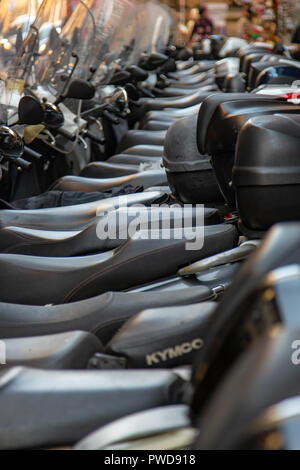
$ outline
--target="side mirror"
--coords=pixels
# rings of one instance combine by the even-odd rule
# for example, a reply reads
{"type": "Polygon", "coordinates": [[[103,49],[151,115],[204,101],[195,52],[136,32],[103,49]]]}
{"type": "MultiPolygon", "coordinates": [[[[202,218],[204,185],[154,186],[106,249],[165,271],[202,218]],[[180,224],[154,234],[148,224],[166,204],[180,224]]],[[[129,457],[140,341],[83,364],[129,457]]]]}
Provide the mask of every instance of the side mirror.
{"type": "Polygon", "coordinates": [[[13,130],[6,126],[0,126],[0,155],[8,159],[16,159],[22,156],[24,150],[24,146],[22,138],[13,130]]]}
{"type": "Polygon", "coordinates": [[[176,72],[177,68],[175,60],[171,58],[169,58],[169,60],[165,63],[163,65],[160,69],[160,72],[165,74],[170,73],[176,72]]]}
{"type": "Polygon", "coordinates": [[[168,61],[168,56],[165,55],[160,53],[153,53],[150,55],[143,55],[140,60],[138,65],[145,70],[147,70],[151,71],[156,69],[160,67],[165,63],[168,61]]]}
{"type": "Polygon", "coordinates": [[[129,83],[129,84],[126,85],[125,88],[126,91],[129,99],[133,101],[138,101],[140,97],[139,93],[137,89],[134,85],[129,83]]]}
{"type": "Polygon", "coordinates": [[[127,83],[131,81],[131,77],[132,78],[130,73],[126,71],[119,71],[115,73],[110,81],[110,85],[123,86],[127,84],[127,83]]]}
{"type": "Polygon", "coordinates": [[[134,65],[127,67],[126,71],[130,73],[131,77],[135,82],[139,82],[147,80],[148,76],[149,76],[147,72],[139,67],[134,65]]]}
{"type": "Polygon", "coordinates": [[[167,56],[171,58],[174,58],[174,60],[177,56],[177,50],[176,46],[172,45],[170,45],[166,48],[166,52],[165,50],[167,56]]]}
{"type": "Polygon", "coordinates": [[[64,94],[64,99],[71,98],[71,99],[84,100],[90,100],[94,97],[95,93],[95,89],[93,85],[85,80],[76,79],[71,82],[65,95],[64,94]]]}
{"type": "Polygon", "coordinates": [[[18,113],[19,119],[18,124],[35,125],[39,124],[43,122],[44,116],[44,111],[41,103],[35,98],[31,96],[25,96],[20,99],[18,109],[18,113]]]}

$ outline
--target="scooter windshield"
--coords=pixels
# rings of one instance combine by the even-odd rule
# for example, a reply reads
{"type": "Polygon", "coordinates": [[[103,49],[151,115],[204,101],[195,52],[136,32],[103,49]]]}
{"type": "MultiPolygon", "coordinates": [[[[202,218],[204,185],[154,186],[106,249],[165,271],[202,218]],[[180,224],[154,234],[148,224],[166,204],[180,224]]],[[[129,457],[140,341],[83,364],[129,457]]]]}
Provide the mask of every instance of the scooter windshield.
{"type": "Polygon", "coordinates": [[[22,79],[22,75],[17,58],[19,56],[23,41],[29,33],[31,24],[33,23],[39,7],[40,0],[1,0],[0,5],[0,123],[6,123],[10,115],[15,113],[24,88],[24,82],[22,79]]]}
{"type": "Polygon", "coordinates": [[[136,43],[134,51],[131,58],[131,63],[137,63],[142,53],[164,52],[165,48],[169,41],[172,25],[172,17],[170,14],[169,9],[162,5],[156,1],[148,1],[139,5],[138,12],[136,39],[136,43]]]}
{"type": "MultiPolygon", "coordinates": [[[[98,32],[95,43],[94,48],[92,68],[95,72],[92,81],[95,86],[103,86],[108,83],[115,70],[125,67],[127,65],[135,47],[137,24],[137,16],[138,0],[104,0],[102,10],[97,9],[94,1],[92,10],[97,24],[98,32]]],[[[89,49],[86,54],[90,54],[89,49]]]]}
{"type": "Polygon", "coordinates": [[[107,83],[116,65],[121,61],[126,61],[129,54],[128,48],[135,36],[136,12],[136,0],[76,0],[72,2],[72,12],[70,8],[70,3],[62,0],[44,0],[42,4],[29,34],[25,42],[29,45],[35,44],[34,48],[36,56],[34,60],[34,83],[49,87],[54,95],[60,94],[71,74],[77,78],[87,79],[101,85],[107,83]]]}

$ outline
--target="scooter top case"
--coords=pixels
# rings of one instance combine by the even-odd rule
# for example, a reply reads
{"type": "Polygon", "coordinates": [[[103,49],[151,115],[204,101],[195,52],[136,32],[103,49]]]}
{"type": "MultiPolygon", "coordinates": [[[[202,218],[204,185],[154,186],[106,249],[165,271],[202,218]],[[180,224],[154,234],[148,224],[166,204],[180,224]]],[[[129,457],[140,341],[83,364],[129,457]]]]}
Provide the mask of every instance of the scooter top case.
{"type": "Polygon", "coordinates": [[[184,203],[214,203],[223,201],[217,182],[215,175],[210,162],[210,157],[199,153],[197,146],[197,124],[198,116],[194,115],[180,120],[176,122],[170,127],[165,140],[163,162],[167,176],[169,185],[173,194],[176,198],[184,203]]]}
{"type": "MultiPolygon", "coordinates": [[[[293,361],[293,355],[297,358],[298,351],[294,351],[293,345],[299,342],[300,329],[298,321],[297,326],[278,327],[272,330],[272,334],[264,335],[254,343],[246,353],[235,364],[218,388],[203,412],[198,418],[198,426],[207,432],[200,433],[192,448],[201,450],[236,449],[248,449],[263,448],[273,450],[288,448],[295,442],[293,434],[299,430],[300,369],[293,361]],[[291,437],[283,431],[291,430],[291,437]],[[295,402],[294,397],[298,397],[296,409],[295,402]],[[293,416],[298,419],[295,423],[293,416]]],[[[299,434],[296,439],[299,445],[299,434]]],[[[296,318],[300,317],[297,312],[296,318]]]]}
{"type": "Polygon", "coordinates": [[[271,66],[281,62],[282,58],[282,56],[272,55],[271,54],[265,58],[265,56],[260,59],[259,61],[255,62],[256,61],[251,62],[249,69],[248,74],[247,80],[248,90],[252,90],[254,89],[256,84],[257,78],[261,72],[271,66]]]}
{"type": "Polygon", "coordinates": [[[292,263],[300,263],[300,223],[282,223],[273,227],[262,244],[243,265],[231,286],[224,295],[215,312],[215,318],[211,320],[211,327],[207,335],[205,344],[199,353],[194,366],[193,382],[196,391],[192,406],[196,414],[200,411],[208,398],[218,385],[230,367],[244,350],[263,333],[277,323],[294,321],[292,316],[288,320],[284,317],[280,318],[261,309],[259,315],[255,315],[256,310],[251,308],[259,285],[268,273],[279,267],[287,266],[292,263]]]}
{"type": "Polygon", "coordinates": [[[261,101],[268,100],[274,100],[274,97],[266,95],[267,96],[261,95],[257,96],[257,95],[241,93],[213,93],[204,100],[200,107],[198,115],[197,132],[197,141],[198,149],[200,153],[205,154],[206,143],[207,139],[207,134],[209,127],[211,121],[218,107],[227,101],[232,102],[243,100],[249,102],[247,101],[257,100],[261,101]]]}
{"type": "Polygon", "coordinates": [[[212,164],[222,193],[227,202],[231,205],[235,205],[235,194],[232,185],[232,171],[238,134],[244,124],[251,118],[255,116],[279,113],[300,113],[300,105],[296,105],[288,102],[282,99],[262,95],[250,94],[243,97],[230,99],[230,97],[218,101],[218,97],[211,96],[201,107],[198,119],[198,141],[199,149],[212,156],[212,164]],[[209,120],[205,122],[205,116],[210,116],[209,120]]]}
{"type": "Polygon", "coordinates": [[[39,305],[65,303],[89,298],[111,290],[124,290],[145,284],[151,281],[163,279],[176,275],[177,271],[181,268],[192,262],[235,247],[237,243],[237,232],[234,226],[222,224],[212,226],[200,227],[180,233],[175,229],[158,231],[154,238],[149,231],[140,230],[116,250],[89,256],[70,258],[46,258],[20,255],[0,254],[0,286],[0,299],[4,302],[39,305]]]}
{"type": "Polygon", "coordinates": [[[243,64],[245,59],[249,54],[254,53],[264,52],[265,53],[272,53],[272,49],[273,50],[271,45],[267,43],[261,43],[255,42],[257,43],[248,44],[247,46],[243,47],[238,51],[237,55],[240,60],[240,72],[242,72],[243,68],[243,64]]]}
{"type": "Polygon", "coordinates": [[[300,66],[298,62],[292,60],[290,64],[278,63],[271,66],[265,69],[258,75],[255,84],[255,88],[263,84],[292,84],[296,81],[300,79],[300,66]]]}
{"type": "Polygon", "coordinates": [[[267,229],[277,222],[300,220],[300,208],[299,204],[300,192],[300,169],[299,154],[300,136],[299,132],[300,120],[300,115],[288,114],[277,114],[270,116],[262,116],[253,118],[246,123],[242,129],[238,138],[235,161],[233,171],[233,184],[236,194],[236,201],[241,221],[241,230],[250,237],[262,237],[267,229]]]}
{"type": "Polygon", "coordinates": [[[243,62],[241,69],[241,73],[244,73],[246,77],[246,81],[248,76],[250,68],[252,62],[259,62],[263,57],[264,59],[266,55],[266,51],[263,50],[254,52],[248,54],[244,57],[243,62]]]}
{"type": "Polygon", "coordinates": [[[44,448],[73,445],[88,434],[102,426],[129,414],[157,407],[183,403],[184,397],[185,381],[178,376],[175,372],[167,370],[103,371],[67,371],[43,370],[19,367],[14,367],[0,372],[0,397],[1,409],[0,432],[0,449],[13,449],[44,448]]]}
{"type": "Polygon", "coordinates": [[[240,73],[237,73],[233,74],[228,74],[224,80],[224,83],[222,89],[225,93],[236,93],[245,92],[246,90],[246,85],[244,76],[240,73]]]}

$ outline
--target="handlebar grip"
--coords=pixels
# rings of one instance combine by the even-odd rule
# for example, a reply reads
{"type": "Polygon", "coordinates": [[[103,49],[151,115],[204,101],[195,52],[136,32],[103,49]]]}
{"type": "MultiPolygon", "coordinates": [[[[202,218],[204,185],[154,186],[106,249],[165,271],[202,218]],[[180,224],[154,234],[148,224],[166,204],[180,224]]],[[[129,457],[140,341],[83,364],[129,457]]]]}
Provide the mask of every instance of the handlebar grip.
{"type": "Polygon", "coordinates": [[[10,160],[11,162],[25,170],[29,170],[32,166],[32,163],[27,161],[20,157],[19,158],[11,159],[10,160]]]}
{"type": "Polygon", "coordinates": [[[24,146],[24,154],[26,154],[26,155],[36,159],[38,160],[42,158],[42,154],[39,153],[26,146],[24,146]]]}

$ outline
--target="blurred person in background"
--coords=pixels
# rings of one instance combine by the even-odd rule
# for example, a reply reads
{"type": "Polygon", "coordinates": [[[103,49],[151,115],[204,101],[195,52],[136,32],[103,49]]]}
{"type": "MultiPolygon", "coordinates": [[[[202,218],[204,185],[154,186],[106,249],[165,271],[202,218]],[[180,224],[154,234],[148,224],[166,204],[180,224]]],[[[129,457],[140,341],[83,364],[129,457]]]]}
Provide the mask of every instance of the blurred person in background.
{"type": "Polygon", "coordinates": [[[189,47],[192,47],[203,39],[207,39],[213,34],[214,28],[213,21],[208,17],[207,13],[207,9],[205,5],[195,8],[191,9],[187,25],[180,25],[180,32],[186,36],[186,42],[189,47]]]}

